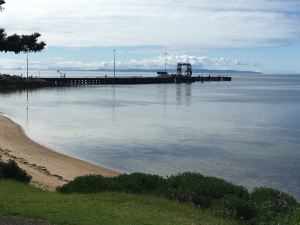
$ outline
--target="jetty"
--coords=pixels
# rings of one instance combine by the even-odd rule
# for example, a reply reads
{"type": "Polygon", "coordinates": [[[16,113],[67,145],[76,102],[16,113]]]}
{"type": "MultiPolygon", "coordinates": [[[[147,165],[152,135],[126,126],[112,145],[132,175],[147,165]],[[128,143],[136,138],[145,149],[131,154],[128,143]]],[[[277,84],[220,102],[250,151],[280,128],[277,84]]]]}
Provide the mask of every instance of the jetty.
{"type": "Polygon", "coordinates": [[[231,77],[223,76],[195,76],[189,77],[181,76],[159,77],[138,77],[134,76],[130,77],[96,77],[66,78],[43,78],[43,80],[47,81],[50,86],[72,86],[95,85],[126,85],[149,84],[156,84],[179,83],[188,83],[201,82],[224,81],[231,81],[232,79],[231,77]]]}
{"type": "Polygon", "coordinates": [[[60,77],[56,78],[43,78],[43,80],[47,81],[50,86],[72,86],[95,85],[126,85],[149,84],[159,84],[182,83],[206,82],[219,81],[230,81],[233,79],[228,76],[203,76],[201,75],[193,76],[192,65],[188,63],[178,63],[177,68],[177,74],[168,74],[167,71],[157,72],[157,76],[150,77],[136,76],[127,76],[119,77],[121,76],[106,77],[108,76],[100,77],[66,77],[66,75],[58,71],[61,75],[60,77]],[[187,67],[184,72],[183,67],[187,67]]]}

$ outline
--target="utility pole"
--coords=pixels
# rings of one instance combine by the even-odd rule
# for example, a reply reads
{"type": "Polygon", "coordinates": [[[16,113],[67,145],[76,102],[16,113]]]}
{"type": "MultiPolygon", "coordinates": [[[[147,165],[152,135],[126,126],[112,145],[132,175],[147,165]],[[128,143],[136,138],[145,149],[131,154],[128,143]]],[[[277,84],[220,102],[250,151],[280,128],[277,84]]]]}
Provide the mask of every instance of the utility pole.
{"type": "Polygon", "coordinates": [[[113,50],[114,54],[114,77],[115,79],[116,69],[116,51],[118,50],[113,50]]]}

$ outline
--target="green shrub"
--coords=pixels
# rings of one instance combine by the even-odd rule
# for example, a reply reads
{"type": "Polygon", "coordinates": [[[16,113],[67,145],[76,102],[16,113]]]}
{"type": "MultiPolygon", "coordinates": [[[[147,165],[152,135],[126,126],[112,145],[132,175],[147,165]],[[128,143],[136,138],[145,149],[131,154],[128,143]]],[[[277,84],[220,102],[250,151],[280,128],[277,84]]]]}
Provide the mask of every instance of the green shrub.
{"type": "Polygon", "coordinates": [[[294,214],[293,215],[291,224],[294,225],[300,225],[300,204],[299,206],[295,211],[294,209],[294,214]]]}
{"type": "Polygon", "coordinates": [[[29,183],[31,179],[31,175],[30,177],[25,171],[18,167],[18,166],[15,161],[10,160],[8,163],[0,162],[0,179],[12,179],[16,180],[20,182],[29,183]]]}
{"type": "Polygon", "coordinates": [[[3,179],[4,179],[4,173],[1,165],[1,161],[0,164],[0,180],[3,179]]]}
{"type": "Polygon", "coordinates": [[[154,175],[150,175],[139,173],[135,173],[128,175],[124,174],[114,178],[108,178],[98,175],[92,175],[81,177],[75,178],[75,180],[61,187],[57,188],[58,191],[64,193],[75,193],[73,192],[82,193],[94,193],[108,191],[120,191],[135,194],[143,194],[147,193],[152,194],[154,193],[163,186],[164,186],[165,180],[161,177],[154,175]]]}
{"type": "Polygon", "coordinates": [[[287,194],[270,188],[261,187],[263,188],[256,188],[250,195],[250,202],[254,205],[255,209],[255,217],[252,222],[252,224],[259,225],[263,225],[267,224],[270,225],[274,224],[279,225],[285,225],[292,224],[292,218],[296,209],[298,205],[297,201],[294,198],[287,194]]]}
{"type": "Polygon", "coordinates": [[[239,198],[243,198],[248,196],[248,192],[245,187],[234,185],[224,180],[212,177],[206,177],[198,173],[184,173],[175,176],[171,176],[171,177],[167,179],[168,188],[165,194],[168,198],[186,202],[191,202],[198,206],[198,207],[205,208],[211,207],[213,199],[220,199],[228,195],[232,196],[236,196],[239,198]]]}
{"type": "Polygon", "coordinates": [[[81,177],[77,178],[73,181],[57,189],[60,192],[67,193],[71,193],[75,192],[80,193],[93,193],[107,191],[120,191],[135,194],[150,194],[158,196],[164,196],[170,199],[179,201],[192,203],[199,207],[204,208],[211,207],[213,199],[221,199],[226,196],[235,196],[238,198],[245,198],[249,195],[247,191],[244,187],[234,185],[221,179],[210,177],[206,177],[198,173],[184,173],[169,177],[170,178],[165,179],[159,176],[140,173],[134,173],[129,175],[125,174],[114,178],[106,178],[98,175],[81,177]]]}
{"type": "Polygon", "coordinates": [[[233,218],[237,220],[243,220],[247,221],[251,219],[255,216],[255,209],[253,205],[246,199],[239,198],[236,196],[225,196],[227,197],[218,200],[214,200],[212,208],[210,209],[214,214],[223,218],[233,218]]]}
{"type": "Polygon", "coordinates": [[[111,180],[115,180],[122,188],[124,190],[128,193],[137,194],[159,194],[161,189],[162,191],[166,185],[166,180],[161,177],[156,175],[152,175],[140,173],[132,173],[134,174],[126,175],[128,174],[121,175],[111,180]]]}
{"type": "Polygon", "coordinates": [[[198,189],[199,185],[205,178],[203,175],[196,173],[182,173],[184,174],[180,174],[167,178],[166,183],[167,181],[167,188],[163,191],[163,195],[170,199],[175,200],[177,200],[183,202],[190,202],[204,208],[208,207],[209,203],[205,197],[201,195],[197,195],[196,193],[198,189]]]}
{"type": "Polygon", "coordinates": [[[120,185],[112,178],[106,178],[100,175],[90,175],[88,176],[78,177],[76,178],[71,182],[62,186],[63,187],[58,187],[57,190],[58,191],[62,193],[94,193],[108,191],[124,191],[120,185]]]}

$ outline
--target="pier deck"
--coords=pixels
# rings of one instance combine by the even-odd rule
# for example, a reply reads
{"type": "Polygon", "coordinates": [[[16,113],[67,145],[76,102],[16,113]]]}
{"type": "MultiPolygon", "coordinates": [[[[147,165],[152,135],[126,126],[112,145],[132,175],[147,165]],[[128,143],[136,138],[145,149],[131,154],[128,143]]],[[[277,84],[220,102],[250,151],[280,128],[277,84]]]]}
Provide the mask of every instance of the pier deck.
{"type": "Polygon", "coordinates": [[[171,76],[173,77],[168,77],[164,78],[160,77],[107,77],[96,77],[92,78],[88,77],[76,78],[42,78],[45,80],[52,86],[70,86],[93,85],[124,85],[145,84],[152,84],[175,83],[189,83],[200,82],[223,81],[231,81],[232,79],[231,77],[223,76],[198,76],[188,77],[180,76],[182,77],[175,76],[171,76]]]}

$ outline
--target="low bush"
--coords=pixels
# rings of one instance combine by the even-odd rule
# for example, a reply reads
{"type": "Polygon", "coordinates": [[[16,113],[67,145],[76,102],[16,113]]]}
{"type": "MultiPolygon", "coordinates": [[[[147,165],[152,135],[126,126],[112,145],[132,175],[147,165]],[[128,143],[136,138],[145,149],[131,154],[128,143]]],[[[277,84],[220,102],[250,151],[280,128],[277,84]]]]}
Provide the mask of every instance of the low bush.
{"type": "Polygon", "coordinates": [[[140,173],[136,173],[128,175],[124,174],[114,178],[108,178],[98,175],[92,175],[81,177],[76,178],[71,182],[57,189],[59,192],[66,193],[94,193],[108,191],[114,191],[125,192],[133,194],[144,194],[148,193],[150,194],[155,192],[163,186],[164,186],[165,180],[161,177],[153,175],[148,175],[140,173]]]}
{"type": "Polygon", "coordinates": [[[76,178],[71,182],[61,187],[58,187],[57,190],[62,193],[93,193],[109,191],[124,191],[121,186],[114,181],[114,179],[108,178],[98,175],[87,175],[89,176],[78,177],[76,178]]]}
{"type": "Polygon", "coordinates": [[[290,224],[295,225],[300,225],[300,205],[295,211],[294,209],[294,214],[292,218],[292,223],[290,224]]]}
{"type": "Polygon", "coordinates": [[[211,206],[213,200],[222,198],[228,195],[237,197],[238,198],[243,198],[248,197],[249,194],[245,188],[241,186],[234,185],[221,179],[210,177],[206,177],[198,173],[185,173],[170,177],[165,179],[159,176],[139,173],[134,173],[129,175],[125,174],[112,178],[108,178],[98,175],[94,175],[79,177],[65,185],[56,189],[60,192],[65,193],[71,193],[75,192],[80,193],[93,193],[107,191],[120,191],[135,194],[149,194],[168,197],[167,198],[185,202],[190,202],[202,208],[206,208],[211,206]]]}
{"type": "Polygon", "coordinates": [[[247,199],[241,198],[239,198],[235,196],[227,196],[225,197],[214,201],[211,208],[209,210],[213,212],[214,214],[223,218],[231,218],[242,221],[248,221],[252,219],[255,215],[255,210],[254,205],[250,203],[247,199]]]}
{"type": "Polygon", "coordinates": [[[134,174],[126,175],[128,174],[121,175],[113,179],[111,179],[111,181],[116,183],[120,186],[119,190],[122,190],[128,193],[135,194],[160,194],[161,191],[165,188],[166,184],[166,180],[159,176],[155,175],[151,175],[139,173],[132,173],[134,174]]]}
{"type": "Polygon", "coordinates": [[[249,194],[245,187],[234,185],[222,179],[217,178],[213,177],[206,177],[198,173],[184,173],[178,175],[169,177],[167,180],[167,188],[165,195],[167,197],[181,201],[187,202],[189,201],[202,208],[207,208],[212,206],[213,200],[221,199],[227,196],[235,196],[239,198],[247,198],[249,194]]]}
{"type": "Polygon", "coordinates": [[[256,188],[250,195],[250,203],[254,206],[255,210],[255,216],[252,222],[253,225],[276,224],[292,224],[292,218],[296,209],[298,205],[297,201],[294,198],[287,194],[274,189],[262,187],[263,188],[256,188]]]}
{"type": "Polygon", "coordinates": [[[25,171],[18,167],[18,166],[15,161],[10,160],[8,163],[0,162],[0,179],[12,179],[16,180],[20,182],[29,183],[31,179],[31,175],[30,177],[25,171]]]}

